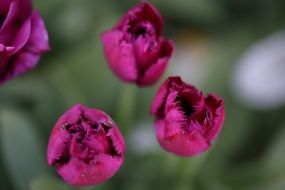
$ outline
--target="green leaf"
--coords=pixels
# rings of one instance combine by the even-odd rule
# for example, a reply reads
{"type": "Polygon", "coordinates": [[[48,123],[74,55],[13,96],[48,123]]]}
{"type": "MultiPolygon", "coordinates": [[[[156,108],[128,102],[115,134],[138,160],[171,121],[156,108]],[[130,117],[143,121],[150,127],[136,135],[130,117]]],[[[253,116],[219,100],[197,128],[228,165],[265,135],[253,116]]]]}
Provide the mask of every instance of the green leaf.
{"type": "Polygon", "coordinates": [[[20,112],[10,109],[3,108],[0,110],[1,142],[1,147],[3,158],[4,166],[5,166],[15,188],[20,190],[24,190],[28,189],[29,184],[33,178],[40,174],[44,173],[46,169],[44,162],[43,153],[41,150],[41,145],[36,133],[30,120],[24,115],[20,112]]]}
{"type": "Polygon", "coordinates": [[[272,143],[270,145],[266,154],[266,156],[264,160],[265,163],[264,164],[269,168],[273,169],[282,170],[284,173],[285,166],[284,166],[285,148],[285,122],[281,128],[282,129],[279,133],[274,139],[272,143]]]}

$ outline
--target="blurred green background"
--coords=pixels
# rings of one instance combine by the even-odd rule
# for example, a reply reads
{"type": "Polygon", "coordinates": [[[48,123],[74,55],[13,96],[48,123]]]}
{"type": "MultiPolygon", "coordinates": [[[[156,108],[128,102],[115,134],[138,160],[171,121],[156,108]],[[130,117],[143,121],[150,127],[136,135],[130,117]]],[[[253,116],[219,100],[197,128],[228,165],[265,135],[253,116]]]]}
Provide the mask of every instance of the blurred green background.
{"type": "MultiPolygon", "coordinates": [[[[138,2],[134,0],[119,1],[115,0],[50,0],[46,1],[34,0],[35,7],[40,10],[49,32],[52,51],[43,56],[36,69],[7,83],[0,87],[0,190],[61,190],[74,189],[64,183],[56,173],[54,168],[48,168],[46,160],[46,150],[49,134],[58,117],[75,103],[79,103],[104,110],[116,121],[124,136],[127,144],[127,151],[124,164],[117,174],[109,181],[99,186],[80,189],[117,190],[172,189],[183,190],[285,190],[285,101],[280,101],[273,106],[262,107],[263,99],[258,107],[252,106],[245,101],[236,92],[240,91],[233,80],[241,56],[253,45],[275,32],[285,28],[285,0],[264,1],[256,0],[162,0],[150,0],[160,11],[165,19],[165,35],[175,41],[176,51],[163,78],[153,87],[140,89],[133,85],[125,84],[117,79],[109,69],[103,56],[100,36],[101,32],[112,27],[124,13],[138,2]],[[149,110],[152,99],[158,86],[169,75],[181,75],[183,79],[195,85],[206,93],[214,92],[225,98],[226,118],[223,130],[211,149],[202,155],[192,158],[184,158],[176,157],[162,150],[156,142],[149,110]]],[[[285,43],[283,54],[280,55],[282,69],[278,71],[285,74],[285,43]]],[[[264,78],[272,76],[265,72],[259,77],[264,78]]],[[[256,78],[257,87],[261,85],[256,78]]],[[[279,96],[278,91],[272,93],[279,96]]],[[[278,89],[284,91],[284,86],[278,89]]],[[[279,79],[285,81],[284,77],[279,79]]]]}

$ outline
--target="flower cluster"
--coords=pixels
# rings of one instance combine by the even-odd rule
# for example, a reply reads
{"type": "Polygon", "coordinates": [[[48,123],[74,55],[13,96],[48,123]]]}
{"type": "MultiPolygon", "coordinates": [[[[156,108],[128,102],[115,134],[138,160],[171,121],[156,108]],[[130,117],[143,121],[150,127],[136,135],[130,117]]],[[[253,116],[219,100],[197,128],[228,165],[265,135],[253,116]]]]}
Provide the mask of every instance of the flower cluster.
{"type": "MultiPolygon", "coordinates": [[[[124,162],[125,148],[124,139],[114,121],[107,114],[100,110],[86,107],[78,103],[61,116],[55,125],[50,135],[47,152],[48,165],[55,167],[59,175],[69,184],[75,186],[87,186],[99,184],[111,178],[119,169],[124,162]]],[[[179,156],[192,156],[202,153],[208,149],[221,130],[224,119],[224,102],[219,96],[212,94],[206,96],[190,84],[184,83],[180,77],[169,77],[161,86],[154,99],[151,108],[151,115],[155,117],[155,129],[158,141],[164,149],[179,156]]],[[[148,2],[144,1],[127,12],[113,28],[103,33],[101,37],[104,51],[108,64],[115,75],[125,82],[134,83],[140,86],[147,86],[152,85],[160,79],[166,69],[174,49],[172,41],[167,39],[163,35],[163,19],[158,10],[148,2]]],[[[0,84],[5,82],[35,67],[42,53],[49,50],[48,34],[39,12],[33,9],[31,0],[0,0],[0,84]]]]}
{"type": "MultiPolygon", "coordinates": [[[[211,94],[206,97],[192,85],[184,83],[179,77],[169,77],[162,85],[155,98],[152,104],[151,113],[155,118],[155,126],[157,139],[162,147],[168,151],[180,156],[191,156],[199,154],[208,149],[213,141],[219,133],[222,127],[224,119],[224,102],[218,95],[211,94]]],[[[108,31],[103,33],[102,38],[103,45],[107,61],[113,72],[122,80],[128,82],[133,82],[140,86],[144,86],[154,84],[162,75],[173,52],[173,45],[171,41],[162,37],[163,25],[163,20],[158,11],[150,3],[143,2],[127,12],[115,27],[108,31]]]]}
{"type": "MultiPolygon", "coordinates": [[[[124,142],[122,136],[118,130],[106,115],[99,111],[87,108],[77,105],[62,116],[56,124],[50,138],[48,150],[48,161],[50,165],[55,165],[59,174],[63,177],[66,182],[73,185],[81,186],[98,184],[110,178],[119,168],[123,162],[124,150],[124,142]]],[[[193,156],[201,153],[209,149],[213,141],[219,133],[222,127],[224,119],[224,102],[219,96],[212,94],[205,96],[193,86],[182,81],[180,77],[169,77],[162,85],[154,99],[151,108],[151,113],[155,118],[155,130],[158,141],[164,149],[179,156],[193,156]]],[[[127,12],[118,23],[111,29],[103,33],[101,37],[104,51],[109,66],[116,76],[125,82],[134,83],[140,86],[148,86],[153,84],[158,81],[166,69],[168,62],[172,55],[173,49],[173,42],[162,37],[163,29],[163,20],[158,10],[150,4],[144,1],[127,12]]]]}

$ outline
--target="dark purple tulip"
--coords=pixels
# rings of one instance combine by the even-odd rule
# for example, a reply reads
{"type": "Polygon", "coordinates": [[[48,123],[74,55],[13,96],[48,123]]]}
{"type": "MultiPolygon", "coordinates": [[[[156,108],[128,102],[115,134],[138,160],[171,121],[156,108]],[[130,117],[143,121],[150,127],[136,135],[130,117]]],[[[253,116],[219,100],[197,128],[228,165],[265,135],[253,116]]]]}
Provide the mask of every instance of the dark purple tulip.
{"type": "Polygon", "coordinates": [[[30,70],[35,67],[39,59],[41,54],[49,50],[48,35],[42,19],[38,11],[33,10],[32,4],[31,0],[0,0],[0,84],[30,70]]]}
{"type": "Polygon", "coordinates": [[[155,118],[155,123],[156,135],[161,146],[168,151],[180,156],[191,156],[199,154],[209,149],[212,143],[222,129],[224,118],[224,101],[219,96],[212,94],[205,96],[193,86],[182,81],[180,77],[169,77],[161,86],[154,99],[152,104],[151,113],[155,118]]]}
{"type": "Polygon", "coordinates": [[[125,145],[124,140],[118,128],[111,118],[105,113],[98,109],[88,108],[79,104],[74,106],[69,110],[56,122],[49,139],[47,154],[48,165],[55,165],[58,173],[67,183],[76,186],[87,186],[99,184],[111,178],[119,169],[123,163],[125,151],[125,145]]]}
{"type": "Polygon", "coordinates": [[[109,65],[113,72],[123,81],[136,83],[140,86],[144,86],[151,85],[159,79],[164,72],[166,68],[173,51],[173,45],[171,41],[167,40],[166,41],[162,35],[163,31],[163,20],[159,12],[150,4],[145,1],[134,7],[126,13],[116,26],[109,31],[102,33],[102,39],[105,55],[109,65]]]}

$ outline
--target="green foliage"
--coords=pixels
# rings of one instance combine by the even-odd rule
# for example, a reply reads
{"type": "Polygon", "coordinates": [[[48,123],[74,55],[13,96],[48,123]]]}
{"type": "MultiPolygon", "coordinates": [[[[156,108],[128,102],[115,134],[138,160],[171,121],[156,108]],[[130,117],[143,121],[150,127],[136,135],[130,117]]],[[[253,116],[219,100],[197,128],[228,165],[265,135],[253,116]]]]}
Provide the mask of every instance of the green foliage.
{"type": "Polygon", "coordinates": [[[44,158],[42,143],[39,139],[33,128],[35,128],[30,120],[21,113],[17,111],[12,110],[8,108],[3,107],[1,110],[1,148],[3,155],[3,160],[8,173],[12,180],[14,187],[18,189],[28,189],[29,183],[36,177],[41,174],[46,172],[46,166],[44,158]]]}

